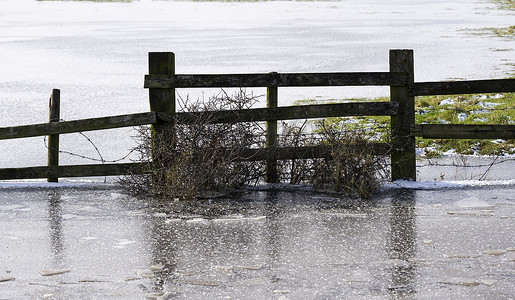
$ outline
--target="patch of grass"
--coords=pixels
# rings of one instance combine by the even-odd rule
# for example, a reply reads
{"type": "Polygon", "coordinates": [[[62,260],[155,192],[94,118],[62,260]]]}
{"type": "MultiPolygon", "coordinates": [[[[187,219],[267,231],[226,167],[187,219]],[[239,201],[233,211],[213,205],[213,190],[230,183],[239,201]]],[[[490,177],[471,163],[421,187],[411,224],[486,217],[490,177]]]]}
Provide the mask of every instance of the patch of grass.
{"type": "MultiPolygon", "coordinates": [[[[503,94],[465,95],[449,96],[433,96],[417,97],[416,102],[416,124],[487,124],[510,125],[515,124],[515,93],[505,93],[503,94]]],[[[448,151],[453,151],[459,154],[478,154],[482,155],[515,154],[515,140],[449,140],[425,139],[417,138],[417,148],[429,148],[430,150],[426,152],[426,156],[437,156],[448,151]]]]}
{"type": "Polygon", "coordinates": [[[515,0],[494,0],[494,2],[498,3],[502,9],[515,10],[515,0]]]}
{"type": "MultiPolygon", "coordinates": [[[[416,124],[482,124],[511,125],[515,124],[515,93],[442,96],[431,96],[417,97],[415,101],[416,124]]],[[[416,148],[425,148],[425,157],[437,157],[448,151],[453,151],[458,154],[502,155],[515,154],[515,140],[445,140],[416,138],[416,148]]],[[[366,117],[344,117],[326,118],[327,122],[340,129],[346,128],[355,130],[366,128],[365,139],[381,142],[387,142],[389,138],[388,131],[391,117],[373,116],[366,117]]],[[[362,101],[390,101],[387,97],[370,100],[358,99],[362,101]]],[[[301,103],[313,103],[313,101],[304,101],[301,103]]]]}
{"type": "Polygon", "coordinates": [[[510,27],[500,28],[492,28],[493,33],[499,37],[508,38],[515,38],[515,26],[508,26],[510,27]]]}

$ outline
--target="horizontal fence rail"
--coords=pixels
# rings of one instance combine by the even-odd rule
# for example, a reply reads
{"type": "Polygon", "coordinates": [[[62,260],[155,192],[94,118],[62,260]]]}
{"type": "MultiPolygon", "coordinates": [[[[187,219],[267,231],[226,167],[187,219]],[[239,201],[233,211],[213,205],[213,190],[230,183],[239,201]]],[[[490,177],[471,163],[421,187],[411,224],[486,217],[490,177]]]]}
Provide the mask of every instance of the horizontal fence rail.
{"type": "MultiPolygon", "coordinates": [[[[127,174],[144,174],[148,168],[145,168],[146,163],[116,163],[112,164],[98,164],[58,166],[54,167],[42,166],[38,167],[8,168],[0,169],[0,180],[13,179],[30,179],[56,177],[79,177],[102,176],[113,176],[127,174]]],[[[292,159],[325,158],[331,158],[331,153],[339,148],[321,145],[308,147],[287,147],[272,149],[265,148],[259,149],[247,149],[240,151],[239,156],[239,160],[260,161],[271,159],[283,160],[292,159]]],[[[375,155],[388,155],[391,151],[390,145],[383,143],[369,143],[365,144],[347,145],[355,148],[356,150],[371,153],[375,155]]]]}
{"type": "Polygon", "coordinates": [[[394,102],[361,102],[359,103],[344,103],[279,107],[271,108],[262,108],[226,111],[192,112],[162,113],[157,114],[158,120],[168,122],[175,121],[179,123],[191,123],[208,114],[210,123],[252,122],[282,120],[307,119],[333,117],[356,116],[391,116],[397,114],[399,104],[394,102]]]}
{"type": "Polygon", "coordinates": [[[359,73],[276,73],[254,74],[227,74],[205,75],[174,75],[156,74],[146,75],[144,86],[146,88],[164,89],[177,88],[187,88],[232,87],[236,88],[247,87],[283,87],[324,86],[401,86],[406,84],[407,73],[381,72],[359,73]]]}
{"type": "Polygon", "coordinates": [[[147,112],[149,113],[144,113],[95,118],[69,121],[54,122],[30,125],[26,125],[0,128],[0,140],[32,137],[48,135],[62,134],[98,130],[119,128],[152,124],[156,123],[157,118],[155,112],[147,112]]]}
{"type": "MultiPolygon", "coordinates": [[[[339,148],[335,147],[321,145],[316,146],[294,147],[268,148],[254,149],[246,149],[240,153],[240,158],[244,160],[255,161],[259,161],[271,159],[281,160],[296,159],[323,158],[331,158],[333,152],[339,148]]],[[[368,143],[364,144],[359,144],[347,145],[353,147],[358,151],[367,152],[376,155],[388,155],[391,151],[391,146],[385,143],[368,143]]]]}
{"type": "Polygon", "coordinates": [[[52,167],[44,166],[36,167],[14,168],[8,168],[0,169],[0,180],[13,179],[27,179],[69,177],[81,177],[104,176],[113,176],[127,174],[142,174],[143,168],[143,163],[117,163],[115,164],[101,164],[79,165],[60,166],[52,167]]]}
{"type": "Polygon", "coordinates": [[[412,126],[412,134],[418,137],[436,139],[515,139],[515,125],[484,125],[462,124],[418,124],[412,126]]]}
{"type": "Polygon", "coordinates": [[[425,82],[415,83],[409,86],[409,92],[411,96],[443,95],[464,94],[489,93],[494,93],[515,92],[515,79],[496,79],[494,80],[484,80],[462,81],[438,82],[425,82]]]}

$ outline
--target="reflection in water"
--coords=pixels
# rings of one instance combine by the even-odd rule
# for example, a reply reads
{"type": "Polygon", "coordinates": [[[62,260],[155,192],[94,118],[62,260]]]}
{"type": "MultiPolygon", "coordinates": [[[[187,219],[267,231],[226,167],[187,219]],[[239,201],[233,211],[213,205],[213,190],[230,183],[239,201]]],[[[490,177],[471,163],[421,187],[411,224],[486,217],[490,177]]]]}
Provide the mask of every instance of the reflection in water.
{"type": "Polygon", "coordinates": [[[150,289],[154,292],[175,290],[175,294],[197,294],[207,289],[206,285],[215,284],[209,288],[224,295],[238,298],[251,293],[269,299],[273,290],[290,291],[298,297],[302,292],[309,296],[319,295],[330,298],[356,292],[365,293],[377,289],[379,283],[377,279],[386,275],[388,284],[386,292],[394,297],[399,294],[412,295],[415,291],[415,268],[406,262],[416,254],[415,193],[411,191],[396,191],[386,209],[382,210],[382,202],[358,200],[325,196],[268,191],[245,195],[237,199],[221,199],[174,203],[170,205],[149,203],[146,230],[151,256],[148,266],[161,264],[165,270],[156,273],[150,289]],[[384,257],[386,251],[389,260],[386,274],[371,258],[384,257]],[[166,217],[157,217],[155,212],[166,212],[166,217]],[[259,266],[255,269],[246,269],[238,266],[259,266]],[[388,246],[385,252],[385,241],[388,246]]]}
{"type": "Polygon", "coordinates": [[[61,193],[59,189],[49,191],[48,205],[50,228],[50,239],[52,251],[54,258],[54,263],[56,266],[63,267],[64,249],[64,242],[62,220],[61,193]]]}
{"type": "Polygon", "coordinates": [[[279,261],[281,253],[281,224],[278,220],[281,216],[281,211],[277,209],[278,196],[278,192],[274,191],[271,191],[266,194],[264,201],[264,211],[268,220],[267,220],[265,228],[265,240],[267,252],[267,263],[271,264],[279,261]]]}
{"type": "Polygon", "coordinates": [[[155,272],[155,281],[153,281],[151,289],[155,292],[162,291],[165,286],[167,278],[172,278],[177,266],[176,256],[178,240],[177,236],[174,230],[164,222],[162,218],[150,218],[148,225],[150,227],[148,231],[150,240],[149,241],[151,245],[151,265],[159,265],[163,267],[162,271],[155,272]]]}
{"type": "Polygon", "coordinates": [[[411,258],[414,258],[416,254],[416,232],[415,209],[415,191],[411,190],[397,190],[392,197],[391,208],[389,220],[390,226],[390,233],[388,247],[388,254],[390,259],[395,259],[404,261],[405,263],[401,263],[392,268],[392,272],[391,276],[392,284],[389,291],[393,294],[399,294],[414,293],[415,277],[416,270],[414,265],[406,263],[411,258]]]}

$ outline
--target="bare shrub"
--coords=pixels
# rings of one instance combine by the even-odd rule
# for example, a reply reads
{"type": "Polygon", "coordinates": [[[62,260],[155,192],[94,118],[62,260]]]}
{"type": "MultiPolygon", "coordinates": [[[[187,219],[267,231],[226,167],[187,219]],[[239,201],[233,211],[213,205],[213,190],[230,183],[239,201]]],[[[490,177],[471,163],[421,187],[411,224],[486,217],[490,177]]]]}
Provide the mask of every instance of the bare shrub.
{"type": "MultiPolygon", "coordinates": [[[[290,159],[288,160],[280,160],[277,165],[279,176],[281,182],[286,182],[290,184],[309,184],[312,180],[315,163],[318,159],[290,159]]],[[[282,130],[282,134],[278,138],[278,143],[279,147],[305,147],[314,146],[318,143],[316,137],[312,134],[306,133],[308,122],[307,120],[300,125],[293,123],[282,122],[281,126],[282,130]]]]}
{"type": "Polygon", "coordinates": [[[316,161],[314,168],[312,180],[313,185],[318,188],[327,188],[364,198],[370,196],[388,176],[388,162],[385,156],[374,155],[370,145],[371,141],[367,138],[367,134],[364,129],[355,129],[350,131],[338,129],[322,120],[318,124],[318,130],[323,144],[327,145],[331,147],[331,155],[330,159],[324,159],[316,161]]]}
{"type": "Polygon", "coordinates": [[[187,99],[180,99],[180,112],[193,113],[188,116],[188,122],[184,123],[176,116],[171,125],[152,135],[149,128],[140,129],[138,150],[141,161],[145,162],[144,169],[149,174],[128,176],[122,180],[122,184],[133,194],[142,194],[161,195],[177,198],[193,198],[215,193],[231,193],[243,185],[257,183],[263,175],[264,169],[262,162],[247,161],[242,159],[246,154],[245,149],[263,147],[264,143],[264,129],[259,123],[249,122],[216,123],[212,111],[223,111],[248,109],[257,101],[257,97],[247,94],[242,90],[234,95],[230,96],[223,91],[218,95],[205,101],[198,101],[192,102],[187,99]]]}
{"type": "MultiPolygon", "coordinates": [[[[133,194],[156,195],[177,198],[193,198],[215,194],[227,194],[236,191],[243,186],[263,182],[266,162],[249,160],[249,149],[259,149],[265,146],[265,131],[261,123],[253,122],[231,122],[219,123],[216,118],[221,116],[213,111],[222,111],[232,117],[230,110],[249,109],[259,99],[242,91],[230,96],[223,91],[218,95],[207,100],[193,102],[188,99],[179,99],[180,111],[186,114],[176,114],[169,122],[174,126],[160,127],[160,131],[152,132],[148,126],[139,129],[137,150],[143,165],[145,175],[134,175],[125,177],[121,181],[124,187],[133,194]]],[[[345,193],[365,198],[374,192],[387,175],[386,169],[387,163],[385,157],[374,155],[370,148],[370,135],[359,129],[345,130],[345,123],[340,124],[323,120],[312,122],[306,121],[300,125],[294,122],[282,122],[282,133],[278,139],[278,148],[324,146],[331,148],[329,153],[321,158],[280,160],[277,163],[280,181],[292,184],[312,184],[315,188],[345,193]]]]}

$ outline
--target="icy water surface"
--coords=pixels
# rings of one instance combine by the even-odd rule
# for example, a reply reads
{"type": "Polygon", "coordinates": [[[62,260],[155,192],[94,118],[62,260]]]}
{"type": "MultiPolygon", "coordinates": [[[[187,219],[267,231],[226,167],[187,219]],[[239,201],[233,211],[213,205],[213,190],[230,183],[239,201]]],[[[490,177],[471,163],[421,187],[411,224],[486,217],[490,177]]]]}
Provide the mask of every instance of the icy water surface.
{"type": "MultiPolygon", "coordinates": [[[[61,89],[61,117],[65,120],[144,112],[149,110],[148,93],[143,87],[144,76],[148,71],[147,52],[165,51],[176,52],[176,73],[334,72],[363,72],[388,71],[388,50],[393,49],[415,49],[415,80],[420,81],[434,81],[460,78],[467,79],[505,78],[512,69],[515,40],[495,37],[488,28],[501,28],[513,25],[513,12],[501,9],[491,0],[425,0],[409,1],[399,0],[383,1],[379,0],[309,1],[303,2],[285,1],[230,2],[158,1],[143,0],[126,3],[100,3],[85,1],[0,0],[0,127],[48,122],[48,98],[53,88],[61,89]]],[[[279,105],[288,105],[297,100],[388,96],[388,88],[352,87],[348,88],[279,88],[279,105]]],[[[0,142],[0,167],[20,167],[46,164],[44,141],[41,137],[0,142]]],[[[87,133],[107,161],[123,157],[134,144],[130,128],[87,133]]],[[[61,135],[62,150],[100,159],[94,147],[78,134],[61,135]]],[[[190,90],[178,90],[182,97],[210,97],[220,91],[207,90],[195,93],[190,90]]],[[[63,154],[60,161],[64,164],[91,163],[91,161],[63,154]]],[[[255,95],[265,94],[264,89],[256,89],[255,95]]]]}
{"type": "Polygon", "coordinates": [[[387,189],[374,199],[361,201],[303,192],[286,192],[272,191],[250,192],[237,199],[221,199],[167,204],[130,198],[111,188],[3,189],[0,198],[0,299],[144,299],[266,299],[509,299],[515,294],[514,249],[515,187],[421,190],[387,189]]]}

